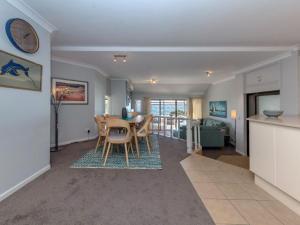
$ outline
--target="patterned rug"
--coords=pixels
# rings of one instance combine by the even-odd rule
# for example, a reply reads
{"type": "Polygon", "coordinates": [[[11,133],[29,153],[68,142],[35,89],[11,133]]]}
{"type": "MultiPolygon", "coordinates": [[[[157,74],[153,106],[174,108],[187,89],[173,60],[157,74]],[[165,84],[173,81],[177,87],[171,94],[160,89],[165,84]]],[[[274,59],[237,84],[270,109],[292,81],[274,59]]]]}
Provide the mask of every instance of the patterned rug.
{"type": "Polygon", "coordinates": [[[150,156],[148,153],[147,146],[145,141],[139,141],[140,151],[140,159],[136,158],[136,151],[134,150],[135,157],[132,154],[130,150],[128,155],[129,161],[129,167],[127,167],[125,157],[124,149],[120,146],[119,153],[115,148],[112,153],[109,155],[105,166],[103,166],[104,159],[102,159],[102,148],[101,146],[95,154],[95,149],[90,150],[90,151],[83,155],[80,159],[76,161],[72,164],[71,168],[99,168],[122,169],[162,169],[162,165],[160,155],[160,150],[157,136],[153,135],[151,138],[152,147],[150,156]]]}

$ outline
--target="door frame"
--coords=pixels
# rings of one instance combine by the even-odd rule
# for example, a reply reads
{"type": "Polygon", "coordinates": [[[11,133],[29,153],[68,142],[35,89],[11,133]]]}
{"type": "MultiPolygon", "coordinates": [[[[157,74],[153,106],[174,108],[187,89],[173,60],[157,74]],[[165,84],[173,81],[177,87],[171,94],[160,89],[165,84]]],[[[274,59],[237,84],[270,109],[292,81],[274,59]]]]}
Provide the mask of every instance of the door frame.
{"type": "MultiPolygon", "coordinates": [[[[257,114],[257,98],[260,96],[278,95],[280,95],[280,90],[274,90],[272,91],[268,91],[253,93],[247,93],[246,96],[246,118],[247,118],[254,115],[250,115],[250,109],[249,102],[251,97],[254,97],[255,99],[255,114],[257,114]]],[[[247,156],[249,156],[249,151],[250,147],[249,140],[249,122],[247,119],[246,123],[247,137],[247,156]]]]}

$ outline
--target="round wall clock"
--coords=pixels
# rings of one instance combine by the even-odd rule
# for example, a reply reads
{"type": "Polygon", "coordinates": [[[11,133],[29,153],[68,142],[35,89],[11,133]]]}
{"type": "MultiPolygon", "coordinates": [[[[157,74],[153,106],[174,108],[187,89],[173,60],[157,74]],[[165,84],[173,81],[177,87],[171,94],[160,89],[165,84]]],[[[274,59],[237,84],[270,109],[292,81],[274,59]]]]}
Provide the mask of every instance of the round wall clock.
{"type": "Polygon", "coordinates": [[[12,44],[18,49],[23,52],[32,54],[36,52],[39,48],[39,41],[38,36],[36,32],[32,26],[29,23],[22,19],[16,18],[7,21],[6,26],[6,32],[9,39],[12,44]]]}

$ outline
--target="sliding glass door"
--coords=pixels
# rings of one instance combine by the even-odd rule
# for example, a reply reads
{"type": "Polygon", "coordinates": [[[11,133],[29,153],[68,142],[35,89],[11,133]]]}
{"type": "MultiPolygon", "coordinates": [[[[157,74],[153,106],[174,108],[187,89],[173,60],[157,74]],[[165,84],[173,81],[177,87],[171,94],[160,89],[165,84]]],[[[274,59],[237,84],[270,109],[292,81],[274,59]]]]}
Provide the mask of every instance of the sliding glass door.
{"type": "Polygon", "coordinates": [[[170,99],[154,99],[150,101],[151,105],[151,112],[154,116],[153,126],[153,130],[154,130],[161,135],[171,137],[176,137],[180,138],[185,139],[185,135],[182,130],[185,129],[186,124],[186,120],[188,113],[188,100],[170,99]]]}

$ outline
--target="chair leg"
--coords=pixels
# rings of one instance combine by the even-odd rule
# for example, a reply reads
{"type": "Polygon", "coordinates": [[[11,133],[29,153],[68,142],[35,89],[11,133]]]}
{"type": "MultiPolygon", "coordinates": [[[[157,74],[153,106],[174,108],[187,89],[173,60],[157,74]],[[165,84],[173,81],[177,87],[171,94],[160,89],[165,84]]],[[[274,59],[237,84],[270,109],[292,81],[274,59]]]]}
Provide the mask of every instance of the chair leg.
{"type": "Polygon", "coordinates": [[[129,165],[128,158],[128,154],[127,143],[124,144],[125,148],[125,153],[127,168],[129,165]]]}
{"type": "Polygon", "coordinates": [[[152,149],[152,143],[150,139],[150,135],[148,135],[149,144],[151,149],[152,149]]]}
{"type": "Polygon", "coordinates": [[[150,145],[149,144],[149,140],[148,136],[145,137],[146,140],[148,151],[149,156],[151,153],[150,145]]]}
{"type": "Polygon", "coordinates": [[[135,157],[135,155],[133,149],[132,142],[130,142],[130,147],[133,157],[135,157]]]}
{"type": "Polygon", "coordinates": [[[96,153],[101,142],[101,136],[99,136],[96,146],[95,151],[96,153]]]}
{"type": "Polygon", "coordinates": [[[105,137],[104,147],[103,145],[102,154],[102,159],[104,157],[105,151],[106,150],[107,142],[106,138],[105,137]]]}
{"type": "Polygon", "coordinates": [[[106,152],[105,159],[103,165],[105,166],[107,159],[109,153],[111,149],[111,144],[109,141],[108,147],[106,152]]]}
{"type": "Polygon", "coordinates": [[[114,150],[115,145],[113,144],[111,144],[111,149],[110,154],[111,156],[114,150]]]}

